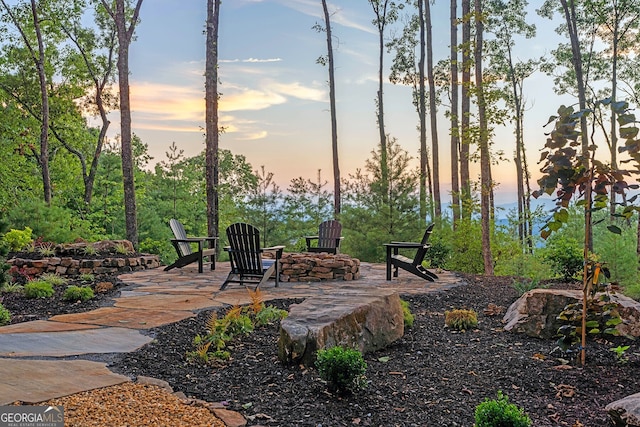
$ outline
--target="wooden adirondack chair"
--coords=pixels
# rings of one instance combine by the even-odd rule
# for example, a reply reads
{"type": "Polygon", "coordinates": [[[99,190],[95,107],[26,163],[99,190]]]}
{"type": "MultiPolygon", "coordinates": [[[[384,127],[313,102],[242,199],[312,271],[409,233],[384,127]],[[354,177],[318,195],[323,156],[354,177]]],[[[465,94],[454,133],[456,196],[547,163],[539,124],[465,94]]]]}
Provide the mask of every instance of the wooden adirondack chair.
{"type": "Polygon", "coordinates": [[[172,264],[166,267],[163,271],[168,271],[174,268],[180,268],[197,261],[199,274],[203,272],[204,257],[208,257],[211,265],[211,270],[215,270],[215,257],[217,237],[187,237],[186,232],[182,224],[177,219],[171,219],[169,223],[175,237],[171,241],[178,255],[178,259],[172,264]],[[205,248],[205,242],[212,242],[211,248],[205,248]],[[192,244],[197,244],[197,250],[193,251],[192,244]]]}
{"type": "Polygon", "coordinates": [[[422,262],[429,247],[428,240],[435,224],[432,224],[428,226],[420,243],[408,242],[392,242],[384,245],[386,248],[386,280],[391,280],[391,275],[392,267],[394,268],[393,277],[398,277],[398,268],[403,269],[417,276],[429,281],[434,281],[439,277],[422,266],[422,262]],[[415,256],[411,259],[399,254],[399,249],[417,249],[415,256]]]}
{"type": "Polygon", "coordinates": [[[233,223],[226,229],[229,245],[223,249],[228,252],[230,257],[231,270],[227,278],[220,288],[221,291],[230,283],[238,283],[242,284],[249,283],[256,284],[255,290],[267,281],[271,276],[275,274],[275,286],[279,286],[279,261],[283,253],[284,246],[277,246],[266,248],[260,248],[260,238],[258,229],[249,224],[243,223],[233,223]],[[265,252],[275,252],[275,258],[271,259],[264,259],[261,255],[265,252]]]}
{"type": "Polygon", "coordinates": [[[305,250],[308,252],[325,252],[335,254],[340,252],[340,244],[343,237],[341,237],[342,226],[340,222],[336,220],[323,221],[319,226],[319,232],[317,236],[305,236],[307,249],[305,250]],[[312,247],[312,242],[317,240],[317,244],[312,247]]]}

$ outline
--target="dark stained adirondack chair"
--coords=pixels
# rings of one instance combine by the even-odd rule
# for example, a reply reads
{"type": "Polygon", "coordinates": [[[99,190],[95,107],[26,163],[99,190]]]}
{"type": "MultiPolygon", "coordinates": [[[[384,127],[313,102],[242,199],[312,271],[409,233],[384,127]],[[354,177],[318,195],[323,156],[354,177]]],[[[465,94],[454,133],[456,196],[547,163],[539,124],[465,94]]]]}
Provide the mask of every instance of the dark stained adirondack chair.
{"type": "Polygon", "coordinates": [[[230,257],[231,270],[227,278],[220,288],[221,291],[230,283],[239,283],[243,285],[246,283],[256,284],[255,290],[267,281],[271,276],[275,274],[275,286],[279,286],[279,261],[282,255],[284,246],[278,246],[266,248],[260,248],[260,237],[258,229],[249,224],[243,223],[233,223],[226,229],[229,245],[223,249],[228,252],[230,257]],[[275,258],[271,259],[269,258],[265,259],[261,256],[265,252],[275,252],[275,258]]]}
{"type": "Polygon", "coordinates": [[[335,254],[339,253],[340,249],[340,244],[343,237],[341,237],[342,226],[340,222],[336,220],[323,221],[319,226],[319,232],[317,236],[305,236],[307,249],[305,250],[308,252],[316,252],[314,253],[325,252],[335,254]],[[316,246],[311,243],[315,241],[317,241],[316,246]]]}
{"type": "Polygon", "coordinates": [[[392,267],[394,268],[393,277],[398,277],[398,269],[403,269],[419,277],[429,281],[434,281],[439,277],[422,266],[422,263],[429,247],[428,241],[432,231],[434,224],[428,226],[420,243],[415,242],[392,242],[384,245],[386,248],[386,280],[391,280],[392,267]],[[399,254],[399,249],[417,249],[414,258],[411,259],[399,254]]]}
{"type": "Polygon", "coordinates": [[[163,271],[168,271],[174,268],[181,268],[194,262],[198,262],[198,268],[199,274],[203,272],[204,257],[208,257],[211,266],[211,270],[215,270],[215,257],[217,237],[187,237],[184,227],[177,219],[171,219],[169,223],[175,238],[171,241],[178,255],[178,259],[172,264],[166,267],[163,271]],[[205,242],[211,242],[211,248],[205,248],[205,242]],[[197,250],[191,246],[197,244],[197,250]]]}

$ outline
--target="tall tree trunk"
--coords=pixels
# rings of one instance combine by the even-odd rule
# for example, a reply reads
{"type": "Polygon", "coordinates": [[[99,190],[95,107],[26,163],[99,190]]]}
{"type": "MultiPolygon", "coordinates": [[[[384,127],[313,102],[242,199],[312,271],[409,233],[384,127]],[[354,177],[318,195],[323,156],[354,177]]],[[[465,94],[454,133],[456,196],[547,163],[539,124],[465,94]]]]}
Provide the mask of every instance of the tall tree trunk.
{"type": "Polygon", "coordinates": [[[47,86],[47,81],[44,66],[45,56],[39,17],[35,0],[31,0],[31,9],[38,46],[38,56],[33,52],[35,63],[37,69],[40,86],[41,104],[41,116],[40,149],[39,162],[41,170],[43,185],[44,200],[47,205],[50,205],[52,196],[49,166],[49,143],[48,139],[49,125],[49,102],[47,86]]]}
{"type": "Polygon", "coordinates": [[[133,34],[138,21],[139,13],[143,0],[138,0],[128,25],[125,4],[127,0],[116,0],[116,10],[112,10],[107,0],[102,0],[103,5],[114,20],[116,25],[118,41],[118,59],[117,64],[118,72],[121,130],[121,152],[123,179],[126,232],[127,239],[131,241],[136,249],[138,245],[138,235],[133,153],[132,144],[131,115],[129,88],[129,65],[128,61],[129,49],[133,34]]]}
{"type": "Polygon", "coordinates": [[[432,143],[433,181],[433,193],[435,213],[436,218],[441,218],[441,202],[439,172],[439,151],[438,142],[437,119],[437,112],[435,83],[433,67],[433,42],[430,5],[429,0],[425,0],[425,11],[427,39],[427,76],[429,84],[429,97],[430,123],[432,143]]]}
{"type": "Polygon", "coordinates": [[[219,144],[218,101],[219,96],[218,89],[218,40],[220,0],[207,0],[206,45],[205,95],[206,111],[206,147],[205,158],[206,168],[205,172],[207,211],[207,223],[209,236],[219,237],[219,197],[218,193],[219,167],[219,160],[218,156],[219,144]]]}
{"type": "Polygon", "coordinates": [[[490,170],[491,168],[488,135],[488,126],[486,114],[486,103],[484,97],[484,91],[482,64],[483,34],[483,29],[481,0],[475,0],[475,20],[476,26],[475,61],[475,80],[476,84],[480,135],[479,140],[481,159],[481,216],[483,256],[485,275],[494,275],[493,262],[491,248],[491,208],[490,210],[491,201],[490,197],[492,184],[490,170]]]}
{"type": "Polygon", "coordinates": [[[332,36],[330,18],[327,6],[326,0],[322,0],[323,9],[325,21],[325,26],[327,38],[328,64],[329,70],[329,89],[330,103],[331,125],[333,165],[334,193],[334,218],[338,219],[341,211],[341,179],[339,165],[337,122],[334,68],[334,60],[332,44],[332,36]]]}
{"type": "Polygon", "coordinates": [[[462,31],[462,63],[463,67],[462,76],[461,99],[461,110],[460,172],[462,218],[471,219],[471,184],[469,164],[470,160],[470,109],[471,63],[471,11],[470,0],[462,0],[462,14],[463,18],[462,31]]]}
{"type": "MultiPolygon", "coordinates": [[[[614,106],[617,99],[617,72],[618,60],[619,24],[617,3],[613,1],[615,12],[612,40],[613,47],[612,56],[611,95],[611,101],[610,138],[611,142],[610,151],[610,157],[611,167],[613,170],[617,170],[617,141],[618,139],[616,127],[616,115],[614,106]]],[[[612,219],[616,209],[616,193],[612,190],[610,193],[610,214],[612,219]]]]}
{"type": "MultiPolygon", "coordinates": [[[[577,18],[574,1],[569,5],[566,0],[560,0],[564,11],[571,43],[574,70],[576,78],[576,82],[578,90],[579,105],[580,111],[585,111],[587,106],[582,61],[581,51],[577,26],[577,18]]],[[[589,154],[588,149],[589,143],[587,131],[587,119],[586,114],[582,114],[580,118],[581,136],[581,142],[583,157],[583,165],[587,171],[589,168],[589,154]]],[[[585,244],[589,251],[593,250],[592,236],[590,232],[592,229],[585,224],[585,230],[589,231],[585,236],[585,244]]],[[[591,205],[585,205],[585,222],[590,216],[591,205]]]]}
{"type": "MultiPolygon", "coordinates": [[[[418,109],[419,119],[420,141],[420,169],[419,186],[420,208],[420,219],[426,223],[427,211],[427,170],[428,166],[426,136],[426,111],[425,76],[425,24],[424,9],[422,1],[418,1],[418,5],[420,44],[420,53],[418,65],[419,77],[418,109]]],[[[432,219],[434,216],[433,212],[430,212],[432,219]]]]}
{"type": "Polygon", "coordinates": [[[450,141],[451,163],[452,200],[453,222],[454,229],[460,217],[460,194],[459,171],[459,130],[458,103],[458,31],[457,4],[457,0],[451,0],[450,5],[450,51],[451,73],[451,113],[450,117],[451,137],[450,141]]]}

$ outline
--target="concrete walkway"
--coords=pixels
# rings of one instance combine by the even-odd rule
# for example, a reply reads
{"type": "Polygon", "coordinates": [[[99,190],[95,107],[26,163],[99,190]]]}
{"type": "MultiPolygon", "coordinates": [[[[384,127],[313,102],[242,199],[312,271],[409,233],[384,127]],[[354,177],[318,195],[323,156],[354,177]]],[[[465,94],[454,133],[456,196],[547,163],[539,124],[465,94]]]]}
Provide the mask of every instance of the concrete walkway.
{"type": "MultiPolygon", "coordinates": [[[[0,327],[0,406],[16,402],[35,403],[84,391],[130,381],[129,377],[113,373],[107,367],[108,354],[132,352],[154,339],[145,330],[192,317],[200,310],[249,303],[249,295],[245,288],[233,284],[221,292],[219,288],[229,272],[229,263],[217,263],[215,272],[207,270],[199,275],[195,266],[164,272],[161,268],[122,275],[120,279],[127,285],[115,299],[113,306],[103,307],[89,312],[54,316],[45,321],[35,321],[0,327]]],[[[262,288],[265,300],[288,298],[304,298],[316,295],[329,295],[347,283],[351,286],[392,288],[403,294],[422,294],[458,285],[462,280],[447,272],[439,273],[440,281],[427,282],[402,271],[399,276],[388,283],[385,279],[385,265],[361,263],[361,279],[350,282],[339,281],[303,283],[281,283],[277,289],[272,281],[262,288]]]]}

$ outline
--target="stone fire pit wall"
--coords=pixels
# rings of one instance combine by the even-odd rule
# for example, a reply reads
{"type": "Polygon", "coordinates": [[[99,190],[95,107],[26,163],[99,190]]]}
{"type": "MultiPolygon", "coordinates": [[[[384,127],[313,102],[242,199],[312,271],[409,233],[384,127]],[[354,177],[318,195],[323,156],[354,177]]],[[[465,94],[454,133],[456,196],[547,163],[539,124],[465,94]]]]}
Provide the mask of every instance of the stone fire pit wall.
{"type": "Polygon", "coordinates": [[[281,270],[280,280],[286,282],[312,282],[332,280],[343,280],[347,281],[360,279],[360,260],[345,254],[311,253],[306,252],[304,253],[284,253],[281,258],[281,270]]]}

